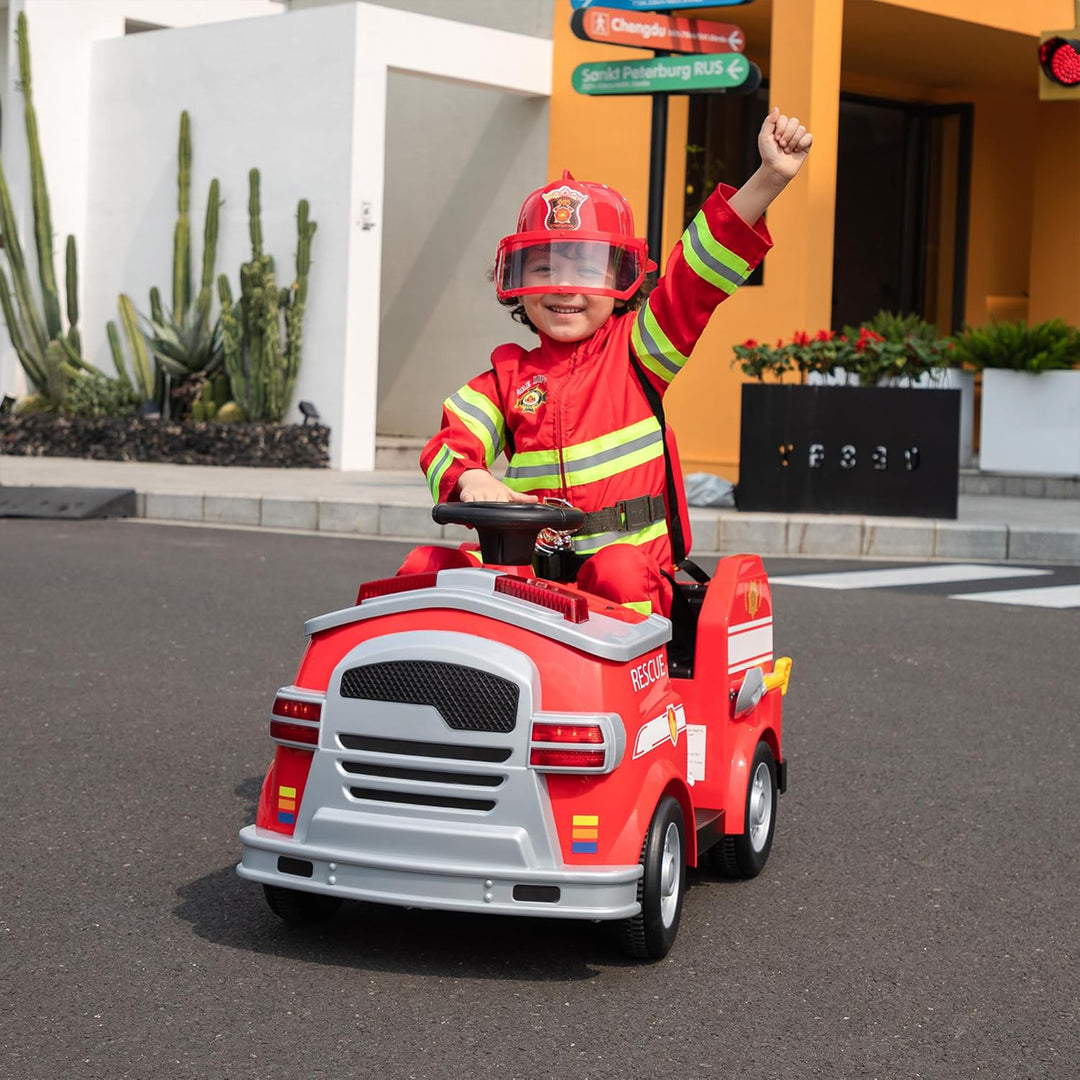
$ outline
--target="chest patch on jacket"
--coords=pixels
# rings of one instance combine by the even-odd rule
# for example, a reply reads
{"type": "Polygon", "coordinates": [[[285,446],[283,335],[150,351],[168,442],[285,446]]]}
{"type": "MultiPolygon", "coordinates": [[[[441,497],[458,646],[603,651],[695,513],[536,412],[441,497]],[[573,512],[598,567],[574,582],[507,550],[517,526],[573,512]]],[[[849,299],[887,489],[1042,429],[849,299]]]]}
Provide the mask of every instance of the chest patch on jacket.
{"type": "Polygon", "coordinates": [[[534,414],[547,402],[546,381],[546,374],[537,374],[520,386],[515,389],[514,409],[524,414],[534,414]]]}

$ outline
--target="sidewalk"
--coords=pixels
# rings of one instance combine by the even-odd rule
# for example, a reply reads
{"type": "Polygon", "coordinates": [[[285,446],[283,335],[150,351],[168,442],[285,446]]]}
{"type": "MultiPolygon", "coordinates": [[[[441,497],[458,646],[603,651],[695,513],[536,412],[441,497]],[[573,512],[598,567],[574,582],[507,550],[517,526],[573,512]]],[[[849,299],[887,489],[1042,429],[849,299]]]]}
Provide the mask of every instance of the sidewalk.
{"type": "MultiPolygon", "coordinates": [[[[0,456],[0,484],[5,486],[111,488],[136,490],[138,517],[161,521],[272,528],[415,542],[459,542],[476,536],[471,530],[432,522],[430,495],[417,469],[348,472],[175,465],[0,456]]],[[[736,510],[691,508],[695,555],[718,555],[748,550],[767,555],[1011,561],[1080,564],[1080,499],[960,494],[957,521],[834,515],[743,513],[736,510]]]]}

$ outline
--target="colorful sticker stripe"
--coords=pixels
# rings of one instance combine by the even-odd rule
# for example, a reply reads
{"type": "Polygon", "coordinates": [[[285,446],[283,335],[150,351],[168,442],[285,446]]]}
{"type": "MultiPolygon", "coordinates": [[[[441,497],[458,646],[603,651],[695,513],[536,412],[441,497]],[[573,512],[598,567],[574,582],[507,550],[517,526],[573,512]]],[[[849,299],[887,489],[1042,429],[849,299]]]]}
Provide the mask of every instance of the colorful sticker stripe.
{"type": "Polygon", "coordinates": [[[598,852],[599,819],[598,815],[574,814],[572,818],[572,839],[571,852],[577,854],[594,854],[598,852]]]}
{"type": "Polygon", "coordinates": [[[293,786],[279,785],[278,792],[278,805],[277,820],[279,824],[291,825],[295,824],[296,816],[296,788],[293,786]]]}

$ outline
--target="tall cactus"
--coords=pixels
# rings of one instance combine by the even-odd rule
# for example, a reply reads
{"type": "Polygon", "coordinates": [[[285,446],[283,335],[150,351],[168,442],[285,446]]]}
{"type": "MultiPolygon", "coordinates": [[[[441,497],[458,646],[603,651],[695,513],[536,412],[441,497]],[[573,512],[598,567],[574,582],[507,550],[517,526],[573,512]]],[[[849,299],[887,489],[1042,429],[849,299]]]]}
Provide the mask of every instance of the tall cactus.
{"type": "Polygon", "coordinates": [[[58,338],[61,333],[60,307],[54,267],[51,210],[38,134],[36,111],[33,104],[29,44],[25,13],[20,12],[17,22],[17,40],[21,87],[24,101],[25,122],[30,156],[31,193],[35,226],[34,231],[46,326],[50,340],[58,338]]]}
{"type": "Polygon", "coordinates": [[[11,275],[10,287],[6,273],[0,268],[0,301],[11,342],[28,378],[50,407],[59,407],[68,379],[94,369],[82,359],[80,338],[77,328],[77,266],[74,236],[67,237],[65,258],[68,331],[64,332],[53,257],[51,211],[33,99],[29,43],[25,13],[19,12],[16,24],[20,85],[23,94],[30,167],[31,192],[41,305],[39,310],[30,279],[3,166],[0,160],[0,235],[11,275]]]}
{"type": "Polygon", "coordinates": [[[220,370],[223,357],[219,324],[211,316],[219,216],[222,203],[219,181],[215,178],[210,183],[203,234],[204,242],[199,292],[193,300],[190,200],[192,161],[191,120],[186,110],[181,113],[178,147],[177,194],[177,217],[174,228],[172,270],[172,309],[166,311],[157,287],[149,289],[150,311],[144,336],[159,371],[155,383],[164,415],[175,405],[187,406],[207,375],[220,370]]]}
{"type": "Polygon", "coordinates": [[[277,289],[273,257],[262,251],[260,176],[257,168],[249,172],[249,227],[253,258],[240,266],[240,300],[235,305],[226,275],[218,278],[225,365],[234,399],[249,420],[280,421],[288,408],[297,377],[302,351],[302,326],[311,258],[311,241],[317,224],[309,219],[309,202],[300,199],[297,211],[298,245],[296,255],[296,278],[290,287],[277,289]]]}
{"type": "Polygon", "coordinates": [[[191,162],[192,157],[189,114],[185,109],[181,114],[178,150],[178,215],[174,230],[173,267],[173,310],[177,318],[189,307],[191,291],[190,239],[190,222],[189,217],[191,162]]]}

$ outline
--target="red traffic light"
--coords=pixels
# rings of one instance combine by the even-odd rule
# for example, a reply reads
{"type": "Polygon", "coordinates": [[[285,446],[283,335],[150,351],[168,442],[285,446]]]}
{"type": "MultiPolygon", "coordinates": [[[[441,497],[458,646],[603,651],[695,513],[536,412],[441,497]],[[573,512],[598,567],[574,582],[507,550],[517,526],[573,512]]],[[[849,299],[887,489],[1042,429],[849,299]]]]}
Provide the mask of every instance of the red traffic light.
{"type": "Polygon", "coordinates": [[[1080,41],[1056,36],[1048,39],[1040,44],[1039,51],[1040,64],[1046,76],[1059,85],[1067,87],[1080,87],[1080,41]]]}

